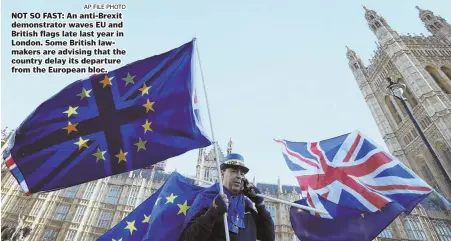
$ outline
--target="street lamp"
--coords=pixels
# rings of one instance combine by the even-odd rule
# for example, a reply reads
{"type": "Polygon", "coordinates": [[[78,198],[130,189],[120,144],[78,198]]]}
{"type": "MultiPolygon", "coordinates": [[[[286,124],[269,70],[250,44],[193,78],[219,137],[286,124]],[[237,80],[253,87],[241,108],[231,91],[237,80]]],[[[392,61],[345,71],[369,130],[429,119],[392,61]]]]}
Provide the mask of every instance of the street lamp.
{"type": "Polygon", "coordinates": [[[425,144],[432,156],[435,161],[438,165],[442,175],[445,177],[446,183],[449,188],[450,184],[450,178],[448,174],[447,174],[434,149],[430,144],[420,127],[417,121],[413,115],[412,110],[409,103],[408,103],[407,99],[404,95],[404,91],[407,86],[401,83],[396,83],[392,81],[390,77],[385,78],[389,84],[387,87],[389,93],[400,100],[413,123],[421,138],[425,144]]]}

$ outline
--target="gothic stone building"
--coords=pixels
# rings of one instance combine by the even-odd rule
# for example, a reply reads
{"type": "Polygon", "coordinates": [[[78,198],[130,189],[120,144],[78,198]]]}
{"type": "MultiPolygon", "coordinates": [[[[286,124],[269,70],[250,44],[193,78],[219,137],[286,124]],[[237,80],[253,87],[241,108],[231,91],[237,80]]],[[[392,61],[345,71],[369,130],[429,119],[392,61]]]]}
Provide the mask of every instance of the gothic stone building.
{"type": "MultiPolygon", "coordinates": [[[[424,10],[417,7],[420,19],[432,36],[423,36],[401,35],[391,28],[385,19],[372,10],[365,9],[365,18],[371,31],[375,34],[378,41],[377,51],[367,67],[352,49],[348,48],[347,53],[350,68],[353,73],[364,98],[391,153],[412,169],[427,182],[446,197],[451,200],[451,185],[450,181],[451,171],[451,26],[441,17],[428,10],[424,10]],[[427,139],[437,153],[439,160],[434,160],[415,128],[413,123],[409,118],[408,113],[400,100],[388,94],[386,90],[388,84],[386,77],[390,77],[394,81],[406,85],[405,95],[411,107],[413,115],[417,120],[427,139]]],[[[439,209],[434,204],[424,201],[430,205],[419,206],[414,212],[412,216],[401,216],[384,231],[380,236],[397,240],[451,240],[450,212],[439,209]]]]}
{"type": "Polygon", "coordinates": [[[16,181],[4,164],[1,173],[1,216],[2,226],[11,226],[16,225],[19,215],[24,216],[24,225],[32,228],[32,232],[27,241],[93,241],[123,219],[136,207],[159,188],[166,180],[169,174],[164,172],[166,162],[162,162],[151,167],[119,175],[109,177],[95,181],[52,192],[35,194],[27,197],[20,189],[16,181]]]}

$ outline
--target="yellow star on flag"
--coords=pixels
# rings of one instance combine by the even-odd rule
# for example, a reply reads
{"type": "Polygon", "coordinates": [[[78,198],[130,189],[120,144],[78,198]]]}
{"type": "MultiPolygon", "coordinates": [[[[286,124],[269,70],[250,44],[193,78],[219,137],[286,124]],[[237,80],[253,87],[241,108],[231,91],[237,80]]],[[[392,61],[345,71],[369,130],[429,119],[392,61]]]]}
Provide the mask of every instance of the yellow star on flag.
{"type": "Polygon", "coordinates": [[[167,202],[166,200],[166,203],[173,203],[175,199],[177,196],[175,196],[172,192],[171,195],[167,197],[166,198],[167,202]]]}
{"type": "Polygon", "coordinates": [[[149,110],[150,110],[154,111],[153,106],[155,102],[150,102],[148,98],[147,101],[143,106],[146,108],[146,112],[147,114],[149,110]]]}
{"type": "Polygon", "coordinates": [[[121,148],[120,151],[117,155],[115,155],[118,159],[118,163],[120,163],[122,161],[126,162],[126,155],[129,153],[127,152],[124,153],[121,148]]]}
{"type": "Polygon", "coordinates": [[[126,221],[127,222],[127,226],[123,229],[128,229],[130,232],[130,234],[131,236],[133,231],[137,231],[136,227],[135,226],[134,227],[135,221],[130,222],[126,221]]]}
{"type": "Polygon", "coordinates": [[[78,106],[76,107],[69,106],[67,111],[62,112],[68,115],[68,117],[69,117],[74,114],[78,114],[76,110],[79,108],[78,106]]]}
{"type": "Polygon", "coordinates": [[[144,129],[144,133],[146,133],[148,131],[152,131],[152,128],[151,130],[150,126],[152,123],[153,122],[148,122],[148,120],[146,120],[146,121],[142,126],[144,129]]]}
{"type": "Polygon", "coordinates": [[[96,162],[98,162],[100,160],[105,160],[104,153],[105,155],[106,151],[101,151],[100,147],[99,149],[98,147],[96,153],[92,154],[92,155],[96,157],[96,162]]]}
{"type": "Polygon", "coordinates": [[[148,87],[144,82],[143,87],[142,87],[138,89],[142,92],[142,96],[145,94],[149,94],[148,92],[151,87],[151,86],[148,87]]]}
{"type": "Polygon", "coordinates": [[[137,152],[142,149],[145,150],[146,150],[145,143],[146,145],[147,141],[144,141],[140,138],[139,137],[139,142],[138,142],[133,145],[136,145],[138,149],[137,148],[137,152]]]}
{"type": "Polygon", "coordinates": [[[121,79],[125,81],[125,85],[126,87],[129,83],[134,84],[134,80],[132,79],[134,79],[136,75],[135,76],[131,76],[129,72],[125,78],[123,78],[121,79]]]}
{"type": "Polygon", "coordinates": [[[176,205],[178,205],[180,209],[178,213],[176,214],[180,214],[183,213],[186,217],[186,213],[189,208],[191,207],[187,205],[187,201],[186,201],[182,204],[184,205],[178,204],[176,205]]]}
{"type": "Polygon", "coordinates": [[[81,93],[80,93],[76,95],[81,97],[81,98],[80,100],[86,97],[88,98],[91,97],[89,94],[92,90],[87,90],[84,88],[83,88],[81,93]]]}
{"type": "Polygon", "coordinates": [[[144,214],[144,221],[143,219],[142,223],[149,223],[151,215],[148,216],[144,214]]]}
{"type": "Polygon", "coordinates": [[[364,219],[364,213],[361,213],[361,215],[364,219]]]}
{"type": "Polygon", "coordinates": [[[103,88],[104,88],[108,85],[110,85],[111,87],[112,83],[111,80],[115,79],[114,78],[114,77],[109,78],[108,75],[105,75],[105,78],[102,80],[98,82],[102,84],[103,84],[103,88]]]}
{"type": "Polygon", "coordinates": [[[74,143],[74,144],[78,145],[80,151],[82,148],[83,147],[88,148],[87,141],[88,143],[89,139],[83,140],[82,137],[79,137],[79,141],[74,143]]]}
{"type": "Polygon", "coordinates": [[[70,122],[67,123],[69,124],[65,127],[61,129],[63,129],[67,130],[68,133],[66,134],[68,134],[74,131],[76,132],[78,131],[76,127],[79,124],[77,123],[73,124],[70,122]]]}
{"type": "Polygon", "coordinates": [[[213,200],[213,206],[215,209],[219,207],[218,206],[215,202],[215,200],[213,200]]]}

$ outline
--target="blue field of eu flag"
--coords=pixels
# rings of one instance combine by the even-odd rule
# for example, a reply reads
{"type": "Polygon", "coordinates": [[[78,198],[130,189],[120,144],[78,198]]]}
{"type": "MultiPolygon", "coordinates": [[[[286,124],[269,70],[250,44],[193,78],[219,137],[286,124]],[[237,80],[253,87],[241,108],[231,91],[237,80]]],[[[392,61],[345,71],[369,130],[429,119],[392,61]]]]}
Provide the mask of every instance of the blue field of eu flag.
{"type": "Polygon", "coordinates": [[[3,155],[7,165],[25,193],[56,190],[145,167],[198,148],[208,146],[212,143],[204,133],[195,109],[195,91],[191,73],[194,40],[162,54],[140,60],[104,74],[95,75],[87,79],[74,82],[43,103],[20,125],[12,136],[3,155]]]}
{"type": "Polygon", "coordinates": [[[173,172],[163,186],[142,203],[124,219],[96,240],[99,241],[109,241],[113,240],[132,241],[177,241],[182,233],[187,213],[196,197],[207,188],[194,185],[193,180],[185,178],[177,172],[173,172]]]}
{"type": "MultiPolygon", "coordinates": [[[[318,198],[325,208],[334,219],[324,218],[318,215],[313,215],[309,212],[293,207],[290,210],[290,220],[294,231],[297,237],[303,241],[369,241],[374,239],[380,233],[395,219],[405,210],[402,206],[395,202],[388,203],[381,211],[375,212],[363,212],[359,210],[349,208],[335,204],[319,196],[318,198]]],[[[306,198],[295,202],[302,205],[308,206],[306,198]]]]}

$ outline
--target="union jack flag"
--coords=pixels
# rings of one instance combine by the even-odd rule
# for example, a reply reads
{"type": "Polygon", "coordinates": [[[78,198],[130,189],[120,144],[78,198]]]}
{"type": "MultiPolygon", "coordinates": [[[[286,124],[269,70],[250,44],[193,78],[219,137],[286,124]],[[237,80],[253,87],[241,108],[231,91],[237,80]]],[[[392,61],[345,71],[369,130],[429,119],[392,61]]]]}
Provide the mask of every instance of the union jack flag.
{"type": "MultiPolygon", "coordinates": [[[[309,206],[325,210],[319,196],[337,205],[366,213],[379,211],[390,202],[396,202],[410,212],[416,206],[418,202],[430,193],[433,189],[413,172],[397,159],[385,152],[374,143],[357,131],[318,142],[292,142],[284,140],[275,140],[282,145],[282,153],[289,168],[297,179],[302,191],[302,197],[306,199],[309,206]]],[[[324,215],[320,215],[325,218],[333,218],[334,214],[324,215]]]]}

